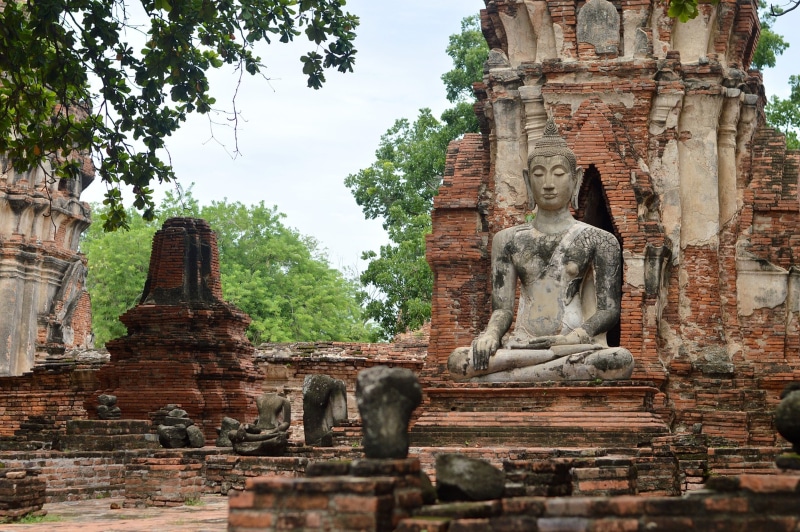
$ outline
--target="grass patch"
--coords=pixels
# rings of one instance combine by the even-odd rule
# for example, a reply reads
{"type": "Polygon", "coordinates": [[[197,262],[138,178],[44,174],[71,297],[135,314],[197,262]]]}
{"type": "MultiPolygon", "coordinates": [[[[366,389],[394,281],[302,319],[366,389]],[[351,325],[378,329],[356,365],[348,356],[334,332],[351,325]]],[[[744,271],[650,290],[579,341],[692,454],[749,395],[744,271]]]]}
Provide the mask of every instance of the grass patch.
{"type": "Polygon", "coordinates": [[[34,524],[54,522],[58,522],[62,520],[62,518],[58,516],[52,515],[37,515],[29,514],[19,519],[16,523],[21,524],[34,524]]]}
{"type": "Polygon", "coordinates": [[[205,504],[205,503],[201,498],[197,497],[192,497],[185,500],[184,505],[197,507],[206,505],[205,504]]]}

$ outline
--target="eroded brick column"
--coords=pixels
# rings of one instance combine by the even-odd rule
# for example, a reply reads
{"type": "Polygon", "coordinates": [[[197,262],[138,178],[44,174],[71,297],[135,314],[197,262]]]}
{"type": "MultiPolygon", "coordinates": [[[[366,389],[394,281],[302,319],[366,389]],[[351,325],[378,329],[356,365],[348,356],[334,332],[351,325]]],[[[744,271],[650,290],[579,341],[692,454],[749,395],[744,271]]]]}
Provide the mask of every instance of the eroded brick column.
{"type": "Polygon", "coordinates": [[[449,355],[457,346],[468,345],[486,323],[490,310],[489,297],[487,293],[489,267],[488,230],[485,218],[480,210],[480,200],[488,179],[487,164],[482,137],[477,134],[466,134],[462,140],[450,143],[443,185],[439,196],[435,197],[432,218],[433,231],[427,240],[426,256],[435,276],[432,304],[431,334],[425,371],[431,379],[446,379],[444,367],[449,355]]]}

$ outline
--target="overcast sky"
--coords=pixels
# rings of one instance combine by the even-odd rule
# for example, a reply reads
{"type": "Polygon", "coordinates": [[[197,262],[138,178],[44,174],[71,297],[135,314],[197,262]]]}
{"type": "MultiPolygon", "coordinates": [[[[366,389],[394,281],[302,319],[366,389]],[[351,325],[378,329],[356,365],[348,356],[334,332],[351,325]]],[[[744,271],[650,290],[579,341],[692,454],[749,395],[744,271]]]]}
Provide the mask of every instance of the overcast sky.
{"type": "MultiPolygon", "coordinates": [[[[367,221],[343,181],[346,176],[372,164],[379,138],[399,117],[414,118],[420,108],[429,107],[437,117],[448,106],[440,76],[453,66],[445,51],[449,35],[460,32],[460,19],[478,12],[484,5],[483,0],[348,0],[346,8],[361,18],[356,40],[357,56],[354,73],[326,72],[327,82],[319,91],[307,88],[298,57],[312,48],[301,41],[288,45],[277,43],[259,50],[271,81],[247,76],[238,91],[237,106],[241,113],[238,131],[239,156],[232,157],[235,143],[232,128],[214,125],[213,134],[207,117],[192,117],[168,143],[174,167],[182,187],[195,183],[193,194],[203,204],[222,198],[251,204],[262,201],[286,214],[285,224],[316,238],[327,251],[333,267],[366,267],[359,259],[362,251],[376,250],[388,241],[379,221],[367,221]]],[[[788,97],[788,75],[800,73],[800,40],[790,26],[800,15],[788,14],[774,28],[794,44],[779,60],[777,68],[764,72],[767,93],[788,97]]],[[[230,101],[239,75],[222,70],[210,80],[220,107],[230,101]]],[[[97,181],[82,194],[85,201],[101,201],[105,188],[97,181]]],[[[157,194],[163,195],[164,187],[157,187],[157,194]]]]}

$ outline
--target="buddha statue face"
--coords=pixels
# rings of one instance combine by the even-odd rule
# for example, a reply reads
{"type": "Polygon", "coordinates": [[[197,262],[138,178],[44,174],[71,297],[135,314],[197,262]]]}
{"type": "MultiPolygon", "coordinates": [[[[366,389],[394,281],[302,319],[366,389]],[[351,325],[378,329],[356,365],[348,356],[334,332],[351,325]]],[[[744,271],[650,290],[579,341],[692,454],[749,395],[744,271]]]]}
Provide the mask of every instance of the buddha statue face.
{"type": "Polygon", "coordinates": [[[534,202],[541,210],[557,211],[568,207],[570,201],[573,197],[578,183],[577,172],[572,167],[566,157],[559,155],[552,155],[548,156],[536,156],[531,159],[528,172],[529,192],[533,197],[534,202]]]}
{"type": "Polygon", "coordinates": [[[573,206],[577,209],[577,196],[583,176],[583,169],[577,166],[575,154],[568,146],[566,142],[558,133],[556,125],[551,118],[546,124],[543,135],[535,144],[528,160],[528,169],[525,177],[531,211],[538,205],[542,210],[557,211],[568,208],[571,198],[573,202],[573,206]]]}

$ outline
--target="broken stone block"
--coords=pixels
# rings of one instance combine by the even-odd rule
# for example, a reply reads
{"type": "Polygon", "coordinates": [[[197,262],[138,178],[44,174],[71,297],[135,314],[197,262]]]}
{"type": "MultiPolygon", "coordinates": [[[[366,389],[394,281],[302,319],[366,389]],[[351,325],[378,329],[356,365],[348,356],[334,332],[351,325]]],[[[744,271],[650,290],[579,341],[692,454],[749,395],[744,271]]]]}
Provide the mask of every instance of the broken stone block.
{"type": "Polygon", "coordinates": [[[188,443],[188,439],[185,426],[181,425],[174,426],[168,425],[160,425],[157,430],[159,441],[162,446],[166,448],[179,448],[186,447],[188,443]]]}
{"type": "Polygon", "coordinates": [[[357,404],[362,420],[363,444],[366,458],[407,458],[409,445],[408,426],[412,412],[421,402],[422,390],[417,378],[411,370],[400,368],[390,368],[383,365],[361,371],[358,375],[356,389],[357,404]]]}
{"type": "Polygon", "coordinates": [[[188,441],[188,446],[194,448],[201,448],[205,446],[205,438],[203,433],[201,429],[195,425],[191,425],[186,428],[186,433],[188,441]]]}
{"type": "Polygon", "coordinates": [[[182,425],[185,427],[193,424],[193,421],[189,417],[186,411],[181,409],[173,409],[164,419],[163,424],[173,426],[182,425]]]}
{"type": "Polygon", "coordinates": [[[161,409],[157,412],[155,417],[160,420],[157,431],[159,441],[163,447],[172,448],[176,448],[192,446],[193,447],[198,445],[191,445],[188,429],[192,429],[193,436],[195,443],[199,443],[201,435],[203,443],[199,447],[203,447],[205,441],[201,430],[195,426],[194,422],[188,415],[186,411],[173,405],[167,405],[167,407],[161,409]]]}
{"type": "Polygon", "coordinates": [[[327,375],[307,375],[304,380],[303,387],[303,418],[305,441],[306,445],[329,447],[333,445],[332,428],[342,421],[347,421],[347,404],[346,387],[343,381],[334,379],[327,375]]]}
{"type": "Polygon", "coordinates": [[[436,457],[436,484],[437,494],[440,501],[478,501],[496,499],[503,497],[505,482],[505,473],[485,461],[456,454],[441,454],[436,457]]]}
{"type": "Polygon", "coordinates": [[[98,418],[102,420],[115,419],[121,419],[121,409],[116,405],[117,401],[117,396],[106,394],[101,394],[98,398],[99,405],[97,409],[98,418]]]}

